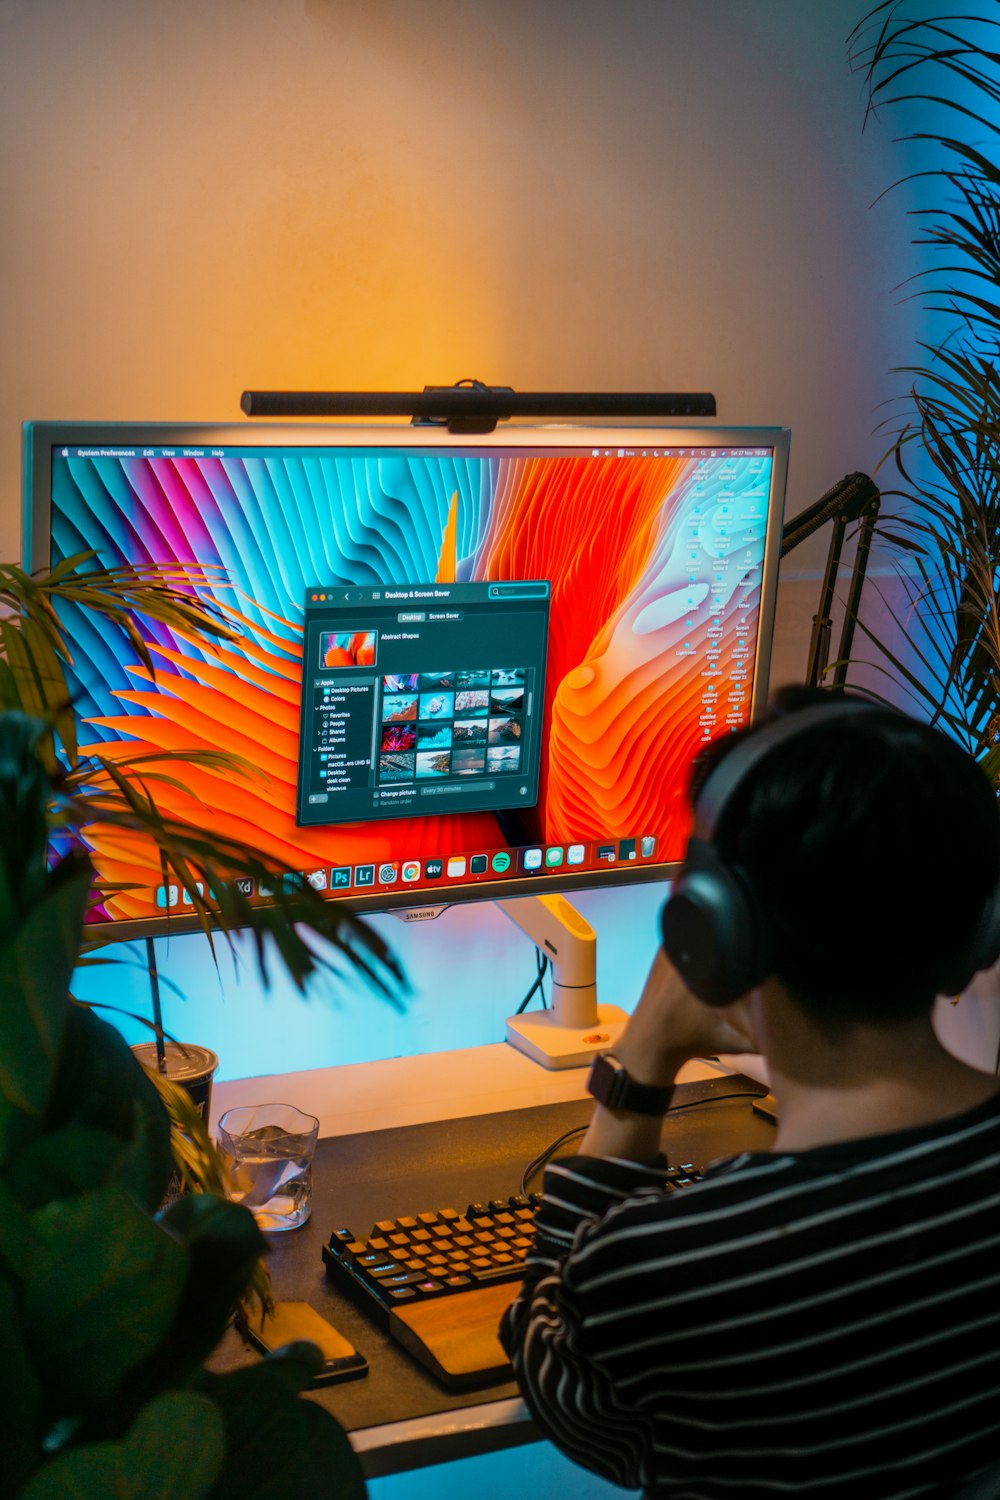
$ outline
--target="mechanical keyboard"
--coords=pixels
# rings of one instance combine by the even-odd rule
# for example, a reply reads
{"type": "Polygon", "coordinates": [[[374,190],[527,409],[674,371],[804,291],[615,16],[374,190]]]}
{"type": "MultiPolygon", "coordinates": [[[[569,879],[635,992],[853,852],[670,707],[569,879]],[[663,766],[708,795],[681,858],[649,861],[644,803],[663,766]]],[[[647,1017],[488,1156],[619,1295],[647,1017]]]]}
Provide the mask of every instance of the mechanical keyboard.
{"type": "Polygon", "coordinates": [[[537,1194],[470,1204],[463,1215],[451,1207],[377,1222],[367,1240],[357,1239],[349,1229],[336,1229],[322,1252],[329,1276],[380,1323],[388,1327],[388,1311],[406,1302],[453,1294],[482,1284],[521,1280],[524,1260],[531,1241],[537,1194]]]}
{"type": "MultiPolygon", "coordinates": [[[[377,1221],[366,1239],[347,1228],[334,1229],[322,1254],[329,1279],[405,1347],[449,1389],[465,1389],[510,1379],[511,1368],[495,1334],[503,1311],[515,1297],[533,1235],[533,1221],[539,1193],[470,1203],[464,1213],[450,1207],[377,1221]]],[[[690,1163],[667,1169],[668,1184],[679,1189],[698,1180],[701,1174],[690,1163]]]]}

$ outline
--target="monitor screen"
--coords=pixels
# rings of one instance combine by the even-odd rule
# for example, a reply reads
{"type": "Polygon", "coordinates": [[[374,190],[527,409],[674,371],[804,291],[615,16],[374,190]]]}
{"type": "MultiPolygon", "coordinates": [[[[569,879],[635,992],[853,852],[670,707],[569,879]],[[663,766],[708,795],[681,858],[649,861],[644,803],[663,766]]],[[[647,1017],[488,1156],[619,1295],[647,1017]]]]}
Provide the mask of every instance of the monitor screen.
{"type": "MultiPolygon", "coordinates": [[[[37,569],[90,549],[101,564],[200,564],[220,570],[209,592],[239,632],[239,641],[208,652],[145,621],[157,671],[153,682],[117,631],[84,614],[69,618],[82,745],[113,756],[145,749],[225,748],[252,763],[253,777],[223,777],[192,765],[157,795],[165,811],[244,839],[321,890],[359,910],[420,906],[666,877],[682,856],[689,827],[687,780],[691,757],[709,740],[744,725],[766,693],[788,445],[784,430],[743,428],[511,428],[472,438],[432,427],[97,425],[25,424],[25,562],[37,569]]],[[[111,891],[96,914],[123,938],[195,923],[185,891],[164,883],[152,850],[146,865],[94,830],[93,855],[100,883],[111,891]]]]}

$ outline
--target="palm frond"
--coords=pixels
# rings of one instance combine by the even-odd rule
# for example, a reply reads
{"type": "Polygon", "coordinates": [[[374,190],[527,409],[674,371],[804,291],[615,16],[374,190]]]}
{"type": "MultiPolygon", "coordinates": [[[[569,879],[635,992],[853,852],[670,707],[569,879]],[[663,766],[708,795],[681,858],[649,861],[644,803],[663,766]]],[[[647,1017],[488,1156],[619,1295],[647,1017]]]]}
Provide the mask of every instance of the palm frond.
{"type": "MultiPolygon", "coordinates": [[[[52,803],[51,820],[55,830],[85,837],[97,825],[153,841],[158,852],[164,884],[177,883],[184,889],[213,956],[218,935],[232,948],[233,933],[250,928],[262,974],[267,975],[267,955],[272,943],[296,986],[301,990],[323,962],[298,928],[300,923],[345,955],[381,996],[398,1007],[406,980],[391,950],[370,926],[338,904],[328,901],[289,871],[265,860],[248,844],[162,814],[156,799],[156,779],[175,780],[154,769],[160,757],[149,752],[126,765],[97,756],[77,765],[52,803]],[[240,879],[266,884],[273,892],[267,907],[255,905],[239,888],[240,879]]],[[[227,757],[214,751],[163,757],[226,767],[227,757]]],[[[87,947],[107,941],[97,924],[84,934],[87,947]]]]}
{"type": "MultiPolygon", "coordinates": [[[[32,575],[14,565],[0,563],[0,713],[26,713],[43,726],[35,748],[52,785],[48,822],[54,835],[86,847],[99,829],[110,830],[151,850],[163,884],[180,884],[214,957],[219,937],[232,948],[236,931],[250,929],[263,979],[271,956],[282,962],[299,990],[330,959],[303,934],[309,931],[332,947],[381,996],[398,1006],[406,989],[405,977],[387,945],[358,917],[322,897],[294,872],[262,857],[250,844],[162,812],[159,796],[166,791],[187,792],[184,772],[196,767],[217,774],[255,778],[264,775],[238,756],[208,749],[179,751],[138,749],[114,758],[81,752],[69,683],[72,655],[66,619],[78,608],[119,630],[153,682],[156,663],[138,619],[155,622],[204,649],[238,641],[241,632],[224,605],[203,597],[200,589],[225,587],[222,570],[191,565],[94,567],[92,552],[58,563],[50,572],[32,575]],[[242,879],[266,884],[274,893],[265,907],[249,901],[236,884],[242,879]]],[[[95,922],[86,928],[85,948],[89,951],[114,935],[95,922]]]]}
{"type": "Polygon", "coordinates": [[[951,329],[936,344],[920,343],[921,361],[900,371],[910,381],[907,397],[882,424],[900,482],[900,507],[880,533],[883,543],[902,549],[908,564],[899,570],[908,602],[905,620],[882,603],[913,656],[909,664],[884,646],[878,634],[861,625],[899,686],[920,701],[928,716],[966,743],[988,768],[1000,769],[996,732],[1000,677],[1000,157],[994,147],[1000,131],[1000,52],[990,44],[1000,37],[1000,19],[963,12],[929,16],[912,0],[882,0],[854,27],[848,43],[853,66],[864,75],[868,92],[867,120],[880,111],[918,103],[924,112],[920,127],[906,138],[939,151],[936,164],[903,180],[934,187],[935,201],[916,211],[921,226],[913,241],[934,259],[913,281],[924,307],[949,318],[951,329]],[[925,119],[940,120],[942,129],[925,128],[925,119]]]}
{"type": "Polygon", "coordinates": [[[0,564],[0,655],[6,667],[0,674],[0,710],[17,708],[43,720],[51,730],[38,749],[49,771],[56,771],[60,749],[72,766],[78,754],[75,716],[67,671],[73,660],[66,626],[56,607],[86,610],[122,631],[135,655],[153,677],[156,671],[145,638],[135,619],[138,610],[145,618],[179,632],[192,634],[203,643],[238,640],[238,631],[227,621],[220,606],[198,594],[199,588],[224,586],[222,569],[198,566],[121,565],[111,568],[92,567],[94,552],[82,552],[57,564],[51,571],[33,576],[14,564],[0,564]]]}

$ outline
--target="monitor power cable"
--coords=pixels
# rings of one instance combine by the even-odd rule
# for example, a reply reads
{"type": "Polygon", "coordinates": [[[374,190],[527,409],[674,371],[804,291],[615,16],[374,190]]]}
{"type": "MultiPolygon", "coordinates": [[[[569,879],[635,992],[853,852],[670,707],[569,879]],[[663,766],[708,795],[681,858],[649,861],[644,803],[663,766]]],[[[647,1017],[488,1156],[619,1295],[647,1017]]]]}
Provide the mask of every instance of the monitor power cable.
{"type": "Polygon", "coordinates": [[[549,958],[536,948],[535,952],[536,966],[536,978],[513,1014],[520,1015],[526,1010],[536,993],[539,994],[541,1009],[548,1009],[548,1002],[544,989],[543,982],[550,965],[549,958]]]}
{"type": "MultiPolygon", "coordinates": [[[[527,1196],[530,1182],[548,1163],[559,1150],[575,1138],[583,1136],[589,1127],[589,1121],[583,1124],[570,1128],[553,1141],[527,1163],[520,1178],[519,1195],[527,1196]]],[[[745,1091],[716,1094],[704,1098],[688,1101],[669,1106],[667,1114],[677,1113],[724,1101],[745,1100],[749,1097],[745,1091]]]]}

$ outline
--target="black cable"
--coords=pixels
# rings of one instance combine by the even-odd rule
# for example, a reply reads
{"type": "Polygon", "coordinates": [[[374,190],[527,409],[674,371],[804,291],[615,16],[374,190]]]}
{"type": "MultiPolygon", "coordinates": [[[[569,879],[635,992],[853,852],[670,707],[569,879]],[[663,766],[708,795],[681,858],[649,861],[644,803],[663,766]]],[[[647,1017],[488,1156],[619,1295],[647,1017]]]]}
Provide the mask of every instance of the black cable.
{"type": "Polygon", "coordinates": [[[549,959],[536,947],[535,951],[536,965],[536,978],[514,1013],[518,1016],[525,1011],[535,994],[540,992],[541,1004],[543,1009],[549,1008],[542,984],[549,965],[549,959]]]}
{"type": "MultiPolygon", "coordinates": [[[[528,1183],[548,1162],[563,1145],[575,1136],[582,1136],[589,1127],[589,1121],[582,1125],[573,1127],[565,1132],[528,1162],[522,1173],[519,1188],[520,1195],[525,1196],[528,1191],[528,1183]]],[[[670,1105],[666,1113],[671,1114],[713,1103],[740,1099],[744,1100],[756,1097],[744,1091],[710,1095],[703,1098],[670,1105]]]]}
{"type": "Polygon", "coordinates": [[[564,1133],[529,1161],[522,1173],[519,1186],[519,1194],[524,1197],[528,1191],[528,1184],[536,1173],[542,1169],[556,1152],[567,1142],[576,1136],[582,1136],[589,1127],[589,1123],[574,1127],[564,1133]]]}

